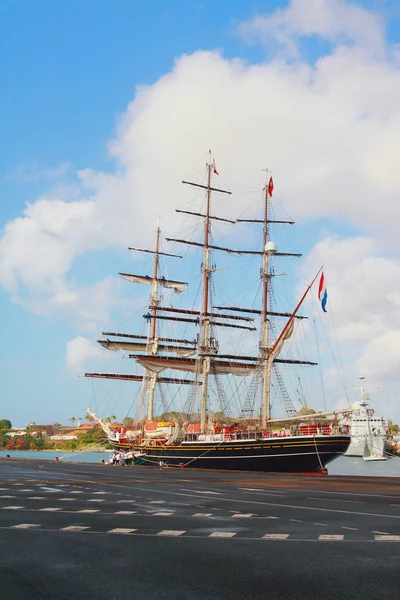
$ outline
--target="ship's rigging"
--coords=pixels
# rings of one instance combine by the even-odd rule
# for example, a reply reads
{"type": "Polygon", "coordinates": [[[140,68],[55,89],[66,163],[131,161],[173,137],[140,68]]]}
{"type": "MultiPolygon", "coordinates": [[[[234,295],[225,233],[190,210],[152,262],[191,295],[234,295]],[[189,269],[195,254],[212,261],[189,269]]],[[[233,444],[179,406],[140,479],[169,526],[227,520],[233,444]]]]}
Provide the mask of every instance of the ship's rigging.
{"type": "Polygon", "coordinates": [[[154,395],[157,384],[193,385],[201,389],[200,418],[201,432],[206,432],[208,413],[209,377],[214,375],[220,395],[222,391],[219,375],[249,376],[253,375],[261,381],[249,386],[248,396],[241,410],[241,415],[255,415],[256,390],[261,390],[261,425],[264,429],[271,417],[271,405],[270,396],[272,371],[281,392],[288,417],[296,413],[278,368],[278,364],[296,364],[313,365],[317,363],[305,360],[278,358],[284,343],[292,335],[294,320],[307,318],[293,313],[274,311],[269,308],[269,292],[274,274],[269,265],[271,256],[284,257],[301,257],[296,253],[278,252],[275,245],[269,238],[269,224],[293,225],[294,221],[269,218],[269,206],[272,190],[269,179],[264,187],[263,198],[264,210],[263,219],[239,219],[235,221],[211,214],[212,193],[230,195],[231,191],[212,186],[213,163],[210,159],[207,165],[207,185],[183,181],[187,185],[205,190],[206,195],[205,212],[199,212],[176,209],[177,213],[186,214],[203,220],[203,242],[198,242],[184,239],[166,238],[167,241],[202,248],[203,258],[201,267],[202,277],[202,303],[198,310],[161,305],[159,288],[167,288],[179,294],[185,291],[188,283],[164,277],[159,271],[160,257],[183,258],[179,255],[160,251],[160,226],[157,227],[155,250],[133,247],[129,247],[131,251],[153,254],[153,276],[119,272],[120,277],[133,283],[152,286],[147,314],[143,315],[148,324],[148,335],[114,332],[103,332],[104,339],[97,340],[106,349],[116,351],[129,351],[128,356],[144,368],[144,375],[116,373],[85,373],[86,377],[143,382],[142,400],[147,406],[147,418],[150,422],[154,417],[154,395]],[[213,270],[211,263],[211,251],[224,252],[239,255],[257,255],[262,257],[262,266],[260,275],[262,287],[262,309],[250,309],[233,306],[212,306],[211,285],[213,270]],[[213,220],[231,223],[254,223],[263,225],[262,250],[253,250],[223,247],[212,243],[211,224],[213,220]],[[260,340],[258,356],[251,356],[220,353],[215,332],[216,327],[256,331],[255,317],[260,317],[260,340]],[[194,339],[158,337],[158,323],[164,321],[183,323],[198,326],[198,333],[194,339]],[[273,345],[270,334],[270,317],[280,317],[289,319],[278,341],[273,345]],[[160,376],[166,368],[194,374],[192,379],[160,376]]]}

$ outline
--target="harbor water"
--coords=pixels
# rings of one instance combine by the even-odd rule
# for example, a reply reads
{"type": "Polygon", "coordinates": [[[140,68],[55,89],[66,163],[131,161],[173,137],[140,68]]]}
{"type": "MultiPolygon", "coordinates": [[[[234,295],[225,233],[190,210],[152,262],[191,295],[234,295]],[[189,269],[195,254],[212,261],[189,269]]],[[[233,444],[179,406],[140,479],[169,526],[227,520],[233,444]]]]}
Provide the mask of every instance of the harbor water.
{"type": "MultiPolygon", "coordinates": [[[[342,475],[382,477],[400,477],[400,457],[393,457],[384,462],[382,461],[373,461],[365,462],[362,458],[356,457],[346,457],[342,456],[328,464],[328,474],[333,475],[342,475]]],[[[65,453],[53,451],[19,451],[1,450],[0,457],[4,457],[8,454],[11,458],[25,458],[46,460],[53,461],[58,457],[59,461],[67,462],[88,463],[99,463],[103,460],[107,463],[112,451],[98,452],[69,452],[65,453]]]]}

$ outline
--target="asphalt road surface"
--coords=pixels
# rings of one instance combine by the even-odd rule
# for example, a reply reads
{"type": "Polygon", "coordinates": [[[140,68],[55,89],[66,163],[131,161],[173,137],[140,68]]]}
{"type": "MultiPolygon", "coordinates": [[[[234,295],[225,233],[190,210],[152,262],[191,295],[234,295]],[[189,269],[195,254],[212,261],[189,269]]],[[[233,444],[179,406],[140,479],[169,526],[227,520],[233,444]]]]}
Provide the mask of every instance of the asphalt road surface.
{"type": "Polygon", "coordinates": [[[301,600],[380,599],[397,598],[400,590],[400,479],[218,472],[140,467],[118,467],[0,458],[0,598],[31,600],[173,600],[177,599],[204,600],[301,600]]]}

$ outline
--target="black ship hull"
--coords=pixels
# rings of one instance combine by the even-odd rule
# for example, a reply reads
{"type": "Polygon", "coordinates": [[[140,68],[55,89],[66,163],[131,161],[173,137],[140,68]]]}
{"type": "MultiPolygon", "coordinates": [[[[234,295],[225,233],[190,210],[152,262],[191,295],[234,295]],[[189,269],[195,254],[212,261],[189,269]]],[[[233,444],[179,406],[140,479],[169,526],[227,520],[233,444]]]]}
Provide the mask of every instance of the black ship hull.
{"type": "Polygon", "coordinates": [[[218,442],[189,442],[176,446],[134,446],[134,463],[139,465],[158,466],[161,461],[169,466],[186,467],[204,469],[292,473],[318,473],[323,472],[327,464],[345,453],[350,443],[350,436],[343,435],[317,436],[301,436],[281,438],[271,438],[259,440],[241,440],[218,442]]]}

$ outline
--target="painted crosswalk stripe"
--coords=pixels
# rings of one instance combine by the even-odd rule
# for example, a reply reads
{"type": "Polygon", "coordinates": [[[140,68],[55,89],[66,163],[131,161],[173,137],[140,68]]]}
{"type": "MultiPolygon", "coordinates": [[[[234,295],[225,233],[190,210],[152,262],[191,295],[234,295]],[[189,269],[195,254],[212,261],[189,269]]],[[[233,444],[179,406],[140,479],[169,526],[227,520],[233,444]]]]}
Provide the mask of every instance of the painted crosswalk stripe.
{"type": "Polygon", "coordinates": [[[136,502],[136,500],[118,500],[117,503],[132,503],[136,502]]]}
{"type": "Polygon", "coordinates": [[[213,532],[207,537],[216,538],[231,538],[237,535],[237,532],[213,532]]]}
{"type": "Polygon", "coordinates": [[[378,541],[395,541],[400,542],[400,535],[375,535],[375,540],[378,541]]]}
{"type": "Polygon", "coordinates": [[[331,535],[327,534],[325,535],[321,535],[317,538],[320,540],[342,540],[344,539],[344,535],[331,535]]]}
{"type": "Polygon", "coordinates": [[[46,500],[47,498],[42,496],[38,497],[40,496],[35,496],[26,498],[28,500],[46,500]]]}
{"type": "Polygon", "coordinates": [[[76,511],[78,513],[95,513],[100,512],[100,509],[84,509],[76,511]]]}
{"type": "Polygon", "coordinates": [[[9,499],[13,499],[17,497],[14,495],[0,495],[0,498],[9,499]]]}
{"type": "Polygon", "coordinates": [[[261,538],[264,539],[287,539],[289,536],[289,534],[266,534],[261,538]]]}
{"type": "Polygon", "coordinates": [[[62,501],[76,501],[76,498],[66,497],[62,498],[58,498],[57,500],[62,501]]]}
{"type": "Polygon", "coordinates": [[[91,528],[88,526],[69,526],[61,528],[61,531],[72,531],[70,532],[77,531],[81,531],[86,530],[91,528]]]}
{"type": "Polygon", "coordinates": [[[107,533],[116,534],[128,534],[137,531],[137,529],[119,528],[115,528],[108,531],[107,532],[107,533]]]}
{"type": "Polygon", "coordinates": [[[106,500],[102,499],[89,499],[86,501],[91,502],[103,502],[106,500]]]}
{"type": "Polygon", "coordinates": [[[237,518],[249,518],[256,515],[252,514],[254,513],[235,513],[237,514],[233,514],[232,517],[237,518]]]}
{"type": "Polygon", "coordinates": [[[118,511],[114,512],[114,514],[118,515],[126,515],[137,514],[137,511],[121,510],[122,511],[118,511]]]}
{"type": "Polygon", "coordinates": [[[166,502],[163,500],[154,500],[156,501],[151,501],[148,503],[153,504],[163,504],[166,502]]]}
{"type": "Polygon", "coordinates": [[[10,489],[8,488],[0,488],[0,491],[7,491],[10,489]]]}
{"type": "Polygon", "coordinates": [[[62,508],[52,507],[47,507],[49,508],[43,508],[38,510],[41,512],[53,512],[60,511],[64,510],[62,508]]]}
{"type": "Polygon", "coordinates": [[[176,537],[181,535],[185,533],[185,530],[181,531],[177,530],[164,530],[159,532],[155,535],[160,536],[174,536],[176,537]]]}
{"type": "Polygon", "coordinates": [[[9,528],[16,529],[28,529],[36,527],[40,527],[40,524],[34,524],[28,523],[30,524],[21,524],[12,526],[9,528]]]}
{"type": "Polygon", "coordinates": [[[73,494],[82,494],[85,492],[78,490],[74,490],[70,492],[73,494]]]}
{"type": "Polygon", "coordinates": [[[2,509],[7,510],[15,510],[24,509],[24,507],[22,506],[4,506],[6,507],[2,507],[2,509]]]}
{"type": "Polygon", "coordinates": [[[191,516],[195,517],[207,517],[212,516],[212,513],[196,513],[191,516]]]}

